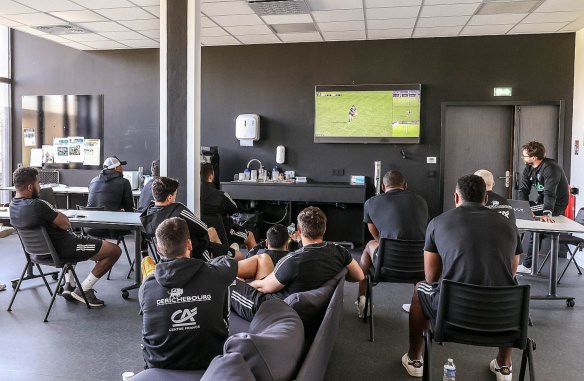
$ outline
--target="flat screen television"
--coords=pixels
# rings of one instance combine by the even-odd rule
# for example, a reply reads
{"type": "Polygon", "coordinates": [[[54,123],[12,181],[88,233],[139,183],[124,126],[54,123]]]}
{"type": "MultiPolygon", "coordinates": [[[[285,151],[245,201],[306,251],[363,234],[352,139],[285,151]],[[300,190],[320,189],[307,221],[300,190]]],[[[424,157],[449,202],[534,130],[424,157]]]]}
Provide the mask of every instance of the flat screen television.
{"type": "Polygon", "coordinates": [[[421,84],[380,84],[378,85],[315,85],[315,106],[314,143],[381,143],[414,144],[420,143],[421,84]]]}

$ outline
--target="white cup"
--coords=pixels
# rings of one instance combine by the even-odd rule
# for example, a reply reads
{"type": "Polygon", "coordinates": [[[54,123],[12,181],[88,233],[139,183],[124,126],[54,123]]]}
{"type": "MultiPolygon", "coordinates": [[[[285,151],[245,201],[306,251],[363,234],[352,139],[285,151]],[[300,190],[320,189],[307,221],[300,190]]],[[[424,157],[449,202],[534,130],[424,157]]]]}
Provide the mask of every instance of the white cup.
{"type": "Polygon", "coordinates": [[[243,173],[239,173],[239,180],[241,181],[245,180],[245,174],[243,173]]]}
{"type": "Polygon", "coordinates": [[[256,170],[252,170],[251,173],[251,180],[253,181],[257,181],[258,177],[258,171],[256,170]]]}
{"type": "Polygon", "coordinates": [[[131,372],[130,371],[122,373],[122,381],[129,381],[135,375],[134,372],[131,372]]]}

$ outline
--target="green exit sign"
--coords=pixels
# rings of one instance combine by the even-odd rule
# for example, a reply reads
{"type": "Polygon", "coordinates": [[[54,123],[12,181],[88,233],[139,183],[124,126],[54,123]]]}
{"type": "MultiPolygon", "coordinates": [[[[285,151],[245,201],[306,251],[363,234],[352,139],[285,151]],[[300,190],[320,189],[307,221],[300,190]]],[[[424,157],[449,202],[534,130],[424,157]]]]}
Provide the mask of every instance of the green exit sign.
{"type": "Polygon", "coordinates": [[[512,87],[495,87],[494,90],[494,96],[512,96],[512,87]]]}

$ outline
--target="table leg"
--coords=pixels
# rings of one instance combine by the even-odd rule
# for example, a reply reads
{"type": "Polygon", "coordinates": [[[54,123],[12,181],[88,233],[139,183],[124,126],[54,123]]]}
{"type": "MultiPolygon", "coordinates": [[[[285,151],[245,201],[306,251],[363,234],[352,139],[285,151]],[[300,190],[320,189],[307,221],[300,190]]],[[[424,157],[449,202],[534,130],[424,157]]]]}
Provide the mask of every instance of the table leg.
{"type": "Polygon", "coordinates": [[[66,193],[66,209],[70,209],[70,193],[66,193]]]}
{"type": "Polygon", "coordinates": [[[533,275],[537,275],[538,263],[540,247],[540,234],[537,232],[532,232],[532,257],[531,274],[533,275]]]}
{"type": "Polygon", "coordinates": [[[123,299],[128,298],[130,290],[136,289],[140,287],[141,279],[141,231],[139,227],[135,231],[135,253],[134,266],[135,281],[132,285],[125,287],[121,289],[123,299]]]}

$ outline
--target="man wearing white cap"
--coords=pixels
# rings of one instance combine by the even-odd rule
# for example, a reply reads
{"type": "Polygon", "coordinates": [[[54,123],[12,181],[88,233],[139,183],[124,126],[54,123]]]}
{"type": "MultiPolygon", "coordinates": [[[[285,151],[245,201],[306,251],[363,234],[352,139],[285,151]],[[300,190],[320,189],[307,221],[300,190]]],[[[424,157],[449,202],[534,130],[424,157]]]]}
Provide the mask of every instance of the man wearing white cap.
{"type": "Polygon", "coordinates": [[[134,209],[132,190],[130,182],[123,177],[123,166],[128,163],[114,156],[107,158],[103,164],[103,169],[98,176],[92,179],[89,185],[89,190],[88,207],[102,207],[107,211],[118,211],[123,210],[131,213],[134,209]]]}

